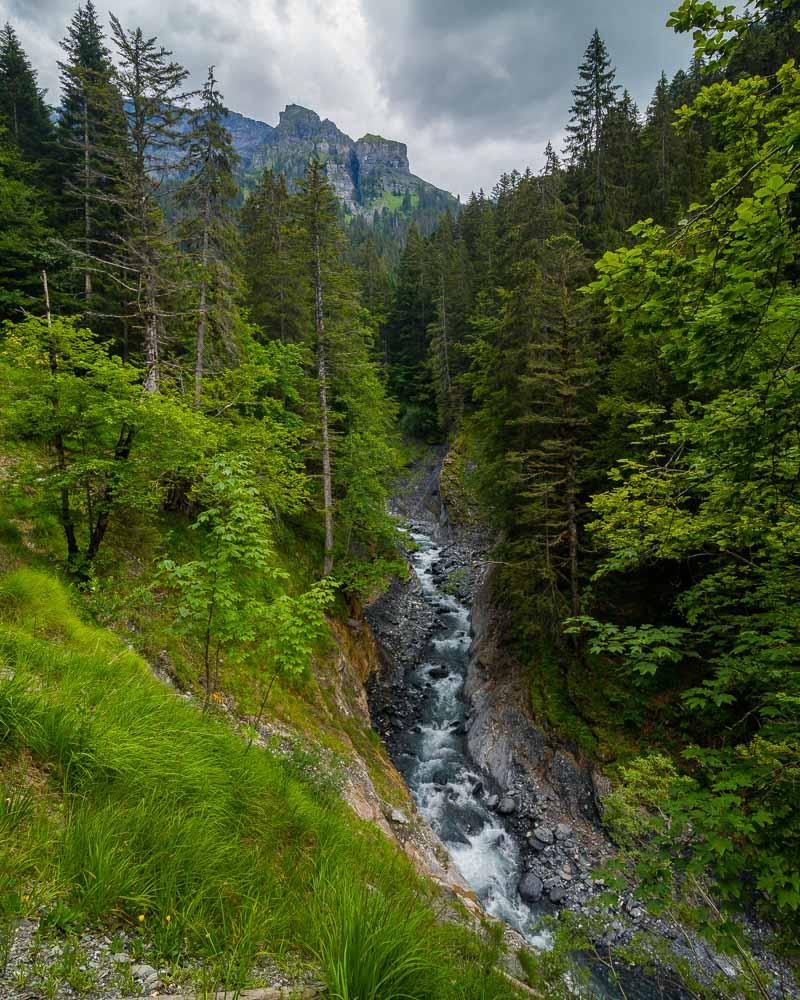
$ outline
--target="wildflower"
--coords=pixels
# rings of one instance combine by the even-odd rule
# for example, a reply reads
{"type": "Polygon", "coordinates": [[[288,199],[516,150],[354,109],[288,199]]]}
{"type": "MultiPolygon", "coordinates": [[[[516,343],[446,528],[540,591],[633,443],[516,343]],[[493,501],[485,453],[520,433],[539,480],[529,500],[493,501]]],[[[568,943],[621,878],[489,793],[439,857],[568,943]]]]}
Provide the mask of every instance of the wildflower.
{"type": "Polygon", "coordinates": [[[170,923],[172,918],[171,919],[171,915],[167,914],[165,919],[167,923],[170,923]]]}
{"type": "Polygon", "coordinates": [[[143,923],[145,919],[145,915],[143,914],[139,914],[138,917],[138,921],[141,923],[143,923]]]}

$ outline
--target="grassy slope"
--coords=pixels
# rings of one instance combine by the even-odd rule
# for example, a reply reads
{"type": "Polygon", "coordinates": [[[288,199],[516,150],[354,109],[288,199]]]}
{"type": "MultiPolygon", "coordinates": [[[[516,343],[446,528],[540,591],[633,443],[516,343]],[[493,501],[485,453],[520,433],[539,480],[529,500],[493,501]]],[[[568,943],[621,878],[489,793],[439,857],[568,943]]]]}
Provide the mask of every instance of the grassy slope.
{"type": "MultiPolygon", "coordinates": [[[[508,981],[491,971],[495,955],[473,935],[437,919],[443,905],[435,890],[415,873],[408,860],[373,827],[356,819],[338,797],[335,779],[317,756],[310,768],[307,748],[322,745],[344,756],[357,748],[384,798],[400,794],[381,765],[382,751],[361,719],[342,716],[325,672],[343,656],[358,659],[337,625],[316,658],[320,668],[296,689],[276,690],[270,702],[273,721],[308,736],[306,747],[291,755],[248,747],[222,711],[204,715],[195,699],[183,699],[155,675],[134,646],[193,691],[198,673],[192,650],[169,635],[166,612],[142,586],[151,572],[153,555],[163,544],[163,532],[121,524],[105,561],[109,579],[88,598],[73,594],[52,568],[59,541],[57,529],[28,510],[23,496],[0,502],[0,654],[0,965],[15,919],[41,916],[52,931],[71,934],[80,927],[126,928],[161,966],[202,965],[204,982],[237,987],[249,982],[258,957],[299,957],[319,970],[335,994],[347,998],[497,998],[511,995],[508,981]],[[114,631],[87,623],[90,617],[114,625],[114,631]]],[[[262,681],[257,664],[220,678],[227,702],[238,712],[252,711],[262,681]]],[[[173,525],[172,552],[189,544],[179,525],[173,525]]],[[[287,540],[285,555],[302,578],[299,555],[287,540]]]]}
{"type": "Polygon", "coordinates": [[[300,952],[319,963],[331,985],[348,976],[386,973],[390,980],[375,997],[502,996],[484,978],[478,941],[435,920],[436,899],[407,862],[373,827],[357,822],[323,779],[312,784],[291,759],[248,746],[227,724],[177,696],[111,633],[81,623],[62,584],[38,571],[18,570],[0,582],[0,755],[3,790],[0,812],[0,903],[5,919],[25,913],[63,913],[56,923],[116,923],[140,928],[162,961],[190,955],[214,966],[218,980],[230,986],[244,985],[259,953],[300,952]],[[364,970],[366,947],[374,952],[364,970]]]}

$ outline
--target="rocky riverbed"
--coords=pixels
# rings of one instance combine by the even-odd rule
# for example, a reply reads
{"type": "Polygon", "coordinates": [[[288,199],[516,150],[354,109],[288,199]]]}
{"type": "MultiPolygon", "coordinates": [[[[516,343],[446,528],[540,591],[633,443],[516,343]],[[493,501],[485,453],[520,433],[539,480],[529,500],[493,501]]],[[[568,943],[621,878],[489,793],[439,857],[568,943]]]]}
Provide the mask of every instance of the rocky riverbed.
{"type": "MultiPolygon", "coordinates": [[[[491,567],[488,540],[480,531],[451,525],[439,496],[435,455],[410,483],[397,503],[396,513],[409,530],[408,555],[414,570],[408,582],[397,582],[368,609],[367,616],[383,650],[384,669],[368,688],[373,720],[399,770],[403,773],[420,808],[489,912],[507,921],[536,946],[547,943],[537,925],[542,916],[567,910],[588,917],[601,929],[594,936],[598,956],[644,932],[661,941],[705,983],[720,982],[718,996],[736,996],[737,962],[715,952],[687,928],[651,916],[630,893],[611,901],[598,870],[615,852],[599,821],[603,795],[610,789],[607,779],[531,717],[525,672],[503,654],[491,600],[491,567]]],[[[678,998],[692,996],[663,965],[656,980],[632,971],[622,971],[622,989],[609,983],[602,962],[591,962],[594,988],[604,996],[678,998]]],[[[790,971],[766,951],[757,957],[774,981],[774,997],[798,996],[790,971]]],[[[751,932],[766,935],[767,929],[752,925],[751,932]]]]}

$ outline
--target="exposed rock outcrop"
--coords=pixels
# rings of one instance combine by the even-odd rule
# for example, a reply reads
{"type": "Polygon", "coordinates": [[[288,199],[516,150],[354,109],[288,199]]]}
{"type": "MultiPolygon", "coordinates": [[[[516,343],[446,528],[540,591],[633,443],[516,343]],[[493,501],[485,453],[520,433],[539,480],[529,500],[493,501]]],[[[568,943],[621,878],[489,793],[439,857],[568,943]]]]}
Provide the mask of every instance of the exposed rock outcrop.
{"type": "Polygon", "coordinates": [[[328,119],[322,119],[315,111],[290,103],[280,114],[279,123],[275,128],[232,114],[227,123],[234,137],[234,144],[242,159],[241,167],[245,175],[259,172],[266,167],[285,173],[290,183],[303,176],[308,160],[314,155],[324,162],[328,178],[338,198],[350,214],[368,216],[381,207],[405,203],[406,211],[411,212],[423,194],[439,203],[442,211],[457,204],[452,196],[411,173],[406,144],[369,133],[355,141],[328,119]],[[247,123],[259,126],[263,129],[258,135],[247,123]]]}

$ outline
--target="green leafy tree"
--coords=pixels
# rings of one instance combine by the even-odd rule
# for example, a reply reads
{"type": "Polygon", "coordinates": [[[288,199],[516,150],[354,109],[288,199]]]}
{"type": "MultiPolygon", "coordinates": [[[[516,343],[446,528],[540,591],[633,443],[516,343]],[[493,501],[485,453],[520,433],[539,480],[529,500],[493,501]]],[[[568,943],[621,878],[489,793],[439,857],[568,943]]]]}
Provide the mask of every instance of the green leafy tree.
{"type": "Polygon", "coordinates": [[[289,576],[278,567],[271,536],[271,520],[247,463],[233,456],[222,456],[213,460],[193,490],[193,498],[202,508],[192,527],[197,534],[197,558],[180,564],[167,560],[161,562],[159,580],[176,596],[175,630],[196,640],[201,646],[207,700],[218,687],[220,665],[268,651],[275,675],[292,676],[306,667],[313,642],[320,630],[322,612],[333,596],[333,582],[328,580],[297,600],[275,591],[289,576]]]}
{"type": "MultiPolygon", "coordinates": [[[[673,861],[696,875],[711,872],[724,899],[741,899],[745,889],[741,871],[747,870],[758,893],[789,922],[800,912],[800,887],[796,865],[800,817],[789,786],[798,773],[800,623],[794,610],[800,594],[796,485],[799,469],[800,384],[797,377],[797,224],[793,204],[797,187],[798,71],[790,61],[771,79],[755,76],[719,80],[703,89],[678,119],[685,128],[697,119],[712,121],[720,145],[719,176],[705,205],[694,205],[676,237],[650,221],[635,226],[636,246],[604,256],[593,291],[603,297],[616,330],[634,353],[642,343],[655,345],[680,394],[638,415],[638,447],[619,463],[615,485],[595,498],[595,537],[605,550],[597,585],[611,588],[629,573],[652,579],[679,567],[679,584],[659,619],[632,621],[639,636],[645,625],[681,627],[680,659],[665,658],[656,672],[663,683],[677,690],[688,714],[686,725],[696,744],[684,752],[700,784],[692,794],[677,796],[671,806],[691,845],[673,861]]],[[[748,4],[744,14],[686,3],[673,18],[679,27],[696,29],[698,52],[725,65],[754,14],[767,12],[768,4],[748,4]]],[[[639,668],[628,650],[621,660],[633,672],[639,668]]]]}
{"type": "Polygon", "coordinates": [[[18,483],[35,497],[42,517],[55,516],[64,535],[68,570],[80,581],[87,581],[115,518],[151,515],[168,496],[173,480],[192,474],[205,452],[214,450],[216,437],[212,426],[169,397],[154,399],[142,395],[140,370],[109,353],[108,346],[97,342],[95,335],[72,320],[51,316],[33,317],[6,327],[0,370],[4,432],[9,439],[35,443],[46,448],[44,461],[18,467],[18,483]]]}

